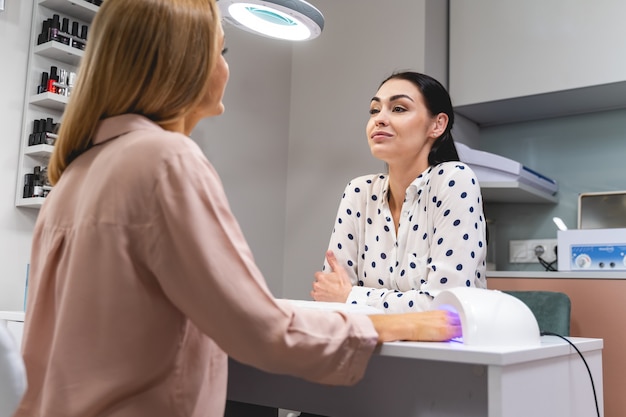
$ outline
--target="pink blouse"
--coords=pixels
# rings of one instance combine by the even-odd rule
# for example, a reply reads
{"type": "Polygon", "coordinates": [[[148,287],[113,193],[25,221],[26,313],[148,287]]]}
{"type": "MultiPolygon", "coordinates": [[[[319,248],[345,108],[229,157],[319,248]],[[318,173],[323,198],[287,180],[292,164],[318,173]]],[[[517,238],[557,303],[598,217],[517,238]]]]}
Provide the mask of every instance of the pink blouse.
{"type": "Polygon", "coordinates": [[[378,336],[367,316],[299,309],[275,299],[270,293],[228,204],[219,177],[198,146],[186,136],[164,130],[143,116],[129,114],[108,118],[99,124],[93,147],[71,163],[41,209],[34,231],[23,349],[29,386],[15,417],[50,417],[223,416],[227,381],[227,354],[239,361],[272,372],[288,374],[327,384],[353,384],[362,377],[378,336]]]}

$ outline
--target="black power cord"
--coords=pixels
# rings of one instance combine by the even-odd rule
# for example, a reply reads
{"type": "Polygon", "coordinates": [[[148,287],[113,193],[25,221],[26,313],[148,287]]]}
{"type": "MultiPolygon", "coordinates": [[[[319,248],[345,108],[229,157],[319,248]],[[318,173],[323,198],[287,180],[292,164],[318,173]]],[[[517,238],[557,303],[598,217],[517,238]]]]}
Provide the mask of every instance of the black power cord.
{"type": "Polygon", "coordinates": [[[556,256],[554,261],[550,262],[545,261],[542,257],[543,254],[545,250],[542,246],[537,246],[534,250],[536,256],[540,264],[544,267],[546,271],[557,271],[557,269],[556,265],[558,261],[558,258],[557,249],[555,246],[554,251],[556,256]]]}
{"type": "Polygon", "coordinates": [[[582,360],[588,372],[591,383],[593,393],[594,397],[596,411],[598,417],[600,417],[600,413],[598,403],[597,395],[593,378],[592,374],[588,365],[584,357],[578,348],[567,338],[561,335],[551,332],[543,331],[539,334],[542,336],[549,335],[558,337],[562,339],[572,346],[576,351],[582,360]]]}

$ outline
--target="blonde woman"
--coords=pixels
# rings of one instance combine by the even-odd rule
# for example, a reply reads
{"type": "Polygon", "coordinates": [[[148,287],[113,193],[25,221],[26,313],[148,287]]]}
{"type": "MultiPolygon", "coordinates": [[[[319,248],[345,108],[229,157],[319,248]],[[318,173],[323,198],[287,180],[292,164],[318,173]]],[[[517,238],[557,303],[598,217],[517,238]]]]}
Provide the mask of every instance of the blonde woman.
{"type": "Polygon", "coordinates": [[[459,318],[443,311],[391,316],[366,316],[298,309],[273,299],[227,202],[218,174],[189,135],[199,119],[223,113],[222,96],[230,73],[222,52],[225,39],[214,0],[105,0],[92,23],[90,37],[49,167],[49,177],[54,186],[41,210],[34,231],[23,349],[29,386],[15,416],[20,417],[218,416],[224,414],[228,354],[237,360],[271,372],[284,373],[328,384],[352,384],[359,380],[377,343],[394,340],[447,340],[460,334],[459,318]]]}

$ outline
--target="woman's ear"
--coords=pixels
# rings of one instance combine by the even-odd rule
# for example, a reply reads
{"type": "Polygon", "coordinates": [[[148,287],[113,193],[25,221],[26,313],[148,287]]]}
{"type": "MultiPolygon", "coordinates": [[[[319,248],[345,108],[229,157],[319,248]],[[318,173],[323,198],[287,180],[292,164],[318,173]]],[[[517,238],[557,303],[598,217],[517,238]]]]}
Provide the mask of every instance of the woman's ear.
{"type": "Polygon", "coordinates": [[[441,136],[446,130],[449,119],[447,114],[443,113],[440,113],[433,117],[433,126],[431,132],[431,137],[437,138],[441,136]]]}

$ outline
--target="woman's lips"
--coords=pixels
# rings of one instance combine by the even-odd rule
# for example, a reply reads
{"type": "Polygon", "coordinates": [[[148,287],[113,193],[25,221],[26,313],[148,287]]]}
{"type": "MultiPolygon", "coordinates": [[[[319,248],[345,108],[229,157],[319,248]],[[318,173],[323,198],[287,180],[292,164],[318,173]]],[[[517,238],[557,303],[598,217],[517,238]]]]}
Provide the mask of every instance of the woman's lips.
{"type": "Polygon", "coordinates": [[[370,139],[374,141],[383,141],[388,139],[393,136],[392,135],[392,134],[387,132],[381,131],[375,131],[370,135],[370,139]]]}

